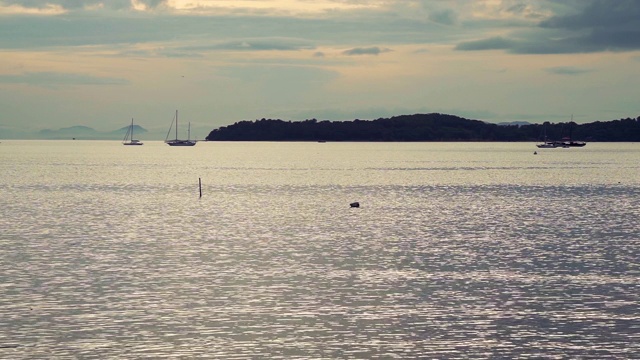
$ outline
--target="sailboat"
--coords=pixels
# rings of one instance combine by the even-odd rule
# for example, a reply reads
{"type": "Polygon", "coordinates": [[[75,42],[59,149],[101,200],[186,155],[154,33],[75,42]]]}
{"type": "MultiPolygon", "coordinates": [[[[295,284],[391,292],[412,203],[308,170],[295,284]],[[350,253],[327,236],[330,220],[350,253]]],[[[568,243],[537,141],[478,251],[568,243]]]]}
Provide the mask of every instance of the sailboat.
{"type": "Polygon", "coordinates": [[[182,140],[178,139],[178,111],[176,110],[175,116],[168,132],[165,141],[169,146],[192,146],[196,145],[196,141],[190,139],[190,122],[188,129],[188,136],[187,140],[182,140]],[[168,140],[169,135],[171,132],[174,123],[175,121],[175,139],[171,140],[168,140]]]}
{"type": "Polygon", "coordinates": [[[539,148],[556,148],[560,146],[561,145],[557,142],[553,141],[548,141],[547,138],[546,128],[546,124],[547,123],[543,124],[543,142],[535,145],[539,148]]]}
{"type": "Polygon", "coordinates": [[[133,130],[134,128],[133,117],[131,123],[123,140],[123,145],[143,145],[143,143],[138,140],[133,138],[133,130]]]}
{"type": "Polygon", "coordinates": [[[574,123],[573,122],[573,115],[571,115],[571,121],[569,124],[569,136],[567,137],[563,137],[562,142],[563,145],[567,147],[584,147],[586,144],[586,142],[580,141],[574,141],[572,138],[572,131],[574,123]]]}

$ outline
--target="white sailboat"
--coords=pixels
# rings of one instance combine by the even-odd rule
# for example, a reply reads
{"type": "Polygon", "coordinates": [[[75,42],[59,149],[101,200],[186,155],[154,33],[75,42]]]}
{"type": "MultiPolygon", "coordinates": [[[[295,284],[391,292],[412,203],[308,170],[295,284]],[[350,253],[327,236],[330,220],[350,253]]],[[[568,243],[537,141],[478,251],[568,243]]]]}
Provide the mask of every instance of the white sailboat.
{"type": "Polygon", "coordinates": [[[173,120],[167,135],[165,142],[170,146],[192,146],[196,145],[196,141],[190,139],[190,122],[188,129],[188,136],[187,140],[182,140],[178,139],[178,111],[176,110],[175,116],[173,120]],[[175,139],[168,140],[169,135],[171,132],[174,123],[175,121],[175,139]]]}
{"type": "Polygon", "coordinates": [[[123,140],[123,145],[143,145],[143,143],[133,137],[133,130],[134,128],[133,117],[131,123],[123,140]]]}

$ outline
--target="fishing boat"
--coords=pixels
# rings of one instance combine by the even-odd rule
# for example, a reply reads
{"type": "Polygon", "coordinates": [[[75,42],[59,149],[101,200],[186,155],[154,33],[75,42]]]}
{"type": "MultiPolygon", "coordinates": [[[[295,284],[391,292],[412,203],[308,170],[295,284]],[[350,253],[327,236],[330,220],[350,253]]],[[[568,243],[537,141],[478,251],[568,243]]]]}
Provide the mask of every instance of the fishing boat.
{"type": "Polygon", "coordinates": [[[134,139],[133,134],[134,125],[133,118],[132,119],[131,124],[128,129],[123,140],[123,145],[142,145],[144,144],[140,141],[136,139],[134,139]]]}
{"type": "Polygon", "coordinates": [[[175,116],[166,137],[165,142],[167,144],[170,146],[192,146],[196,145],[196,141],[190,139],[190,122],[188,128],[188,135],[187,140],[182,140],[178,138],[178,112],[176,109],[175,116]],[[168,139],[174,124],[175,122],[175,139],[169,140],[168,139]]]}

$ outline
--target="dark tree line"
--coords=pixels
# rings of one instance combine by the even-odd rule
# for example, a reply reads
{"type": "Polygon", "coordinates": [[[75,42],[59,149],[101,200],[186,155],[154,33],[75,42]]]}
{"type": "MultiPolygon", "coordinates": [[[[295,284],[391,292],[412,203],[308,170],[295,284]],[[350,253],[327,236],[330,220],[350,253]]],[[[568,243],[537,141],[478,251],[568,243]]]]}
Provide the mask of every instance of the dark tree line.
{"type": "Polygon", "coordinates": [[[216,141],[384,141],[388,142],[415,141],[541,141],[545,132],[548,140],[559,140],[563,138],[588,141],[620,141],[631,142],[640,141],[640,117],[634,120],[630,118],[603,122],[599,121],[585,124],[577,124],[573,122],[552,124],[552,123],[520,125],[498,125],[476,120],[471,120],[451,115],[432,113],[426,114],[405,115],[373,120],[333,121],[313,119],[301,121],[289,121],[266,119],[251,121],[242,121],[215,129],[209,133],[205,140],[216,141]]]}

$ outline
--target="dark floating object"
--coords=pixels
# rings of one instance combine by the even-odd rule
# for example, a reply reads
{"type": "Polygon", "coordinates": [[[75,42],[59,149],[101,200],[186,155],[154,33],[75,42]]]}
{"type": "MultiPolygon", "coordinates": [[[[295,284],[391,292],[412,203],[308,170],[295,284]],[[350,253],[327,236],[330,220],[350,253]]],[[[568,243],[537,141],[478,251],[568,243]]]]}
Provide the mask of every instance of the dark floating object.
{"type": "Polygon", "coordinates": [[[535,152],[532,154],[537,155],[537,151],[533,151],[535,152]]]}
{"type": "Polygon", "coordinates": [[[350,207],[355,208],[359,208],[360,205],[359,202],[352,202],[354,203],[350,203],[350,207]]]}

